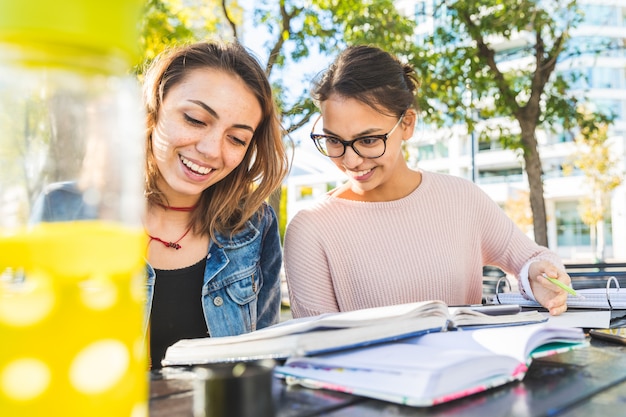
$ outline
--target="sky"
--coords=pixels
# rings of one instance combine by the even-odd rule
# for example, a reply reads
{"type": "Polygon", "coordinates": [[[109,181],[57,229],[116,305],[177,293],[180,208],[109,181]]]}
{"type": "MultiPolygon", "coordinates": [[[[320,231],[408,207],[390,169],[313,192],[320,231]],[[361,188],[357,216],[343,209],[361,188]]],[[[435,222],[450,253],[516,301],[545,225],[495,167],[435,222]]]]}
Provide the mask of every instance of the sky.
{"type": "Polygon", "coordinates": [[[267,30],[262,27],[255,27],[253,24],[253,16],[254,0],[240,0],[239,2],[244,9],[244,31],[242,39],[242,43],[253,51],[257,56],[259,58],[266,62],[267,58],[267,52],[263,45],[264,42],[269,38],[267,30]]]}
{"type": "MultiPolygon", "coordinates": [[[[304,88],[308,88],[310,82],[310,78],[319,72],[324,70],[331,60],[331,58],[316,54],[311,57],[298,63],[292,63],[284,69],[273,68],[271,79],[274,80],[280,77],[286,88],[292,91],[290,98],[294,98],[300,95],[304,88]]],[[[271,39],[266,26],[255,26],[253,23],[253,16],[254,0],[240,0],[240,3],[244,9],[244,29],[241,35],[241,42],[256,55],[264,66],[268,58],[268,48],[263,44],[271,39]]],[[[312,121],[297,131],[291,134],[293,140],[301,144],[299,151],[303,151],[318,152],[312,142],[308,137],[313,122],[316,115],[312,121]]]]}

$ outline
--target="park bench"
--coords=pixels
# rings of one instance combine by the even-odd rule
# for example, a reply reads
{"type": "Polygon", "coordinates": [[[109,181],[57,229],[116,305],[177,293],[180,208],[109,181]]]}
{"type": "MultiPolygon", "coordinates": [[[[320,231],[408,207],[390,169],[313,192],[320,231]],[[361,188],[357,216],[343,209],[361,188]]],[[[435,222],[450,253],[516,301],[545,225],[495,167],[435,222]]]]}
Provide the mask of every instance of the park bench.
{"type": "MultiPolygon", "coordinates": [[[[573,263],[565,264],[566,270],[570,276],[572,281],[572,285],[574,289],[591,288],[605,288],[610,277],[615,277],[618,283],[620,288],[626,288],[626,263],[618,262],[602,262],[600,263],[573,263]]],[[[615,287],[614,282],[611,287],[615,287]]]]}

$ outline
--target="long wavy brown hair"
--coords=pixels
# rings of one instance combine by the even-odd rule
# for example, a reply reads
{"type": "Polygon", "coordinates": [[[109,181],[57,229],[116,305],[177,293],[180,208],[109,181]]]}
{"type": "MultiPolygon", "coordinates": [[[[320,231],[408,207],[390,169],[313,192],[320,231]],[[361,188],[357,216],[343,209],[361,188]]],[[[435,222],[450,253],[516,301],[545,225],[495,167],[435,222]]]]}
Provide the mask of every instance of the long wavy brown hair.
{"type": "Polygon", "coordinates": [[[262,117],[242,162],[225,178],[203,191],[196,209],[191,213],[190,224],[195,233],[207,234],[215,241],[215,231],[228,236],[240,231],[253,216],[258,213],[261,205],[281,184],[288,170],[288,159],[283,140],[283,131],[279,122],[270,84],[265,73],[256,59],[239,43],[201,42],[194,44],[174,47],[162,53],[148,66],[143,83],[143,90],[147,121],[146,144],[146,166],[145,191],[148,204],[168,205],[166,197],[158,188],[157,181],[160,175],[153,153],[151,135],[157,123],[159,110],[170,89],[181,82],[191,70],[205,68],[215,69],[238,76],[256,96],[261,107],[262,117]]]}

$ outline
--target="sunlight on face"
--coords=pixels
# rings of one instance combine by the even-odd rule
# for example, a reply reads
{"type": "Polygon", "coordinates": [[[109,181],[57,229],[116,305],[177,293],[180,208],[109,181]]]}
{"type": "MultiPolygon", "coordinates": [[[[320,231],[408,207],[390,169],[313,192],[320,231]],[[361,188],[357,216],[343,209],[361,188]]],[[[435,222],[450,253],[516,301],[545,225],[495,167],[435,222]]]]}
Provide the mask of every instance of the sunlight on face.
{"type": "Polygon", "coordinates": [[[197,195],[207,188],[223,179],[241,163],[251,143],[255,130],[261,121],[262,111],[258,100],[241,79],[226,72],[207,68],[191,70],[182,82],[172,87],[164,99],[152,137],[153,152],[163,180],[162,190],[171,197],[175,194],[184,195],[197,195]]]}

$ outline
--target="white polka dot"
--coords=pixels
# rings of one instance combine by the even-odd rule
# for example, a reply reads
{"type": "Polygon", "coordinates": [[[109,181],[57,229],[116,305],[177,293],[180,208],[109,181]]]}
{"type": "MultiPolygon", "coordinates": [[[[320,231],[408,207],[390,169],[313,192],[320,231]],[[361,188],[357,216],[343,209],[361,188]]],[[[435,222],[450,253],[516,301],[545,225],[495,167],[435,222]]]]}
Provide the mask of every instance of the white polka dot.
{"type": "Polygon", "coordinates": [[[15,400],[24,401],[30,400],[36,398],[46,390],[50,383],[51,375],[49,368],[43,361],[32,358],[23,358],[9,363],[2,372],[1,377],[1,386],[6,396],[15,400]]]}
{"type": "Polygon", "coordinates": [[[70,380],[75,389],[83,393],[90,394],[96,394],[101,393],[113,387],[124,375],[129,365],[130,357],[129,353],[125,345],[121,342],[116,340],[109,339],[107,340],[101,340],[91,344],[81,351],[72,362],[70,369],[70,380]]]}
{"type": "Polygon", "coordinates": [[[35,324],[46,318],[54,306],[55,302],[55,295],[49,279],[44,273],[28,273],[25,282],[4,284],[0,296],[0,321],[8,325],[17,327],[28,326],[35,324]]]}
{"type": "Polygon", "coordinates": [[[83,304],[90,309],[100,311],[113,307],[117,301],[118,293],[116,286],[111,280],[106,277],[94,277],[94,279],[88,280],[80,283],[80,294],[83,304]]]}
{"type": "Polygon", "coordinates": [[[131,412],[130,417],[147,417],[149,413],[149,411],[147,403],[143,402],[144,403],[139,403],[134,406],[131,412]]]}

